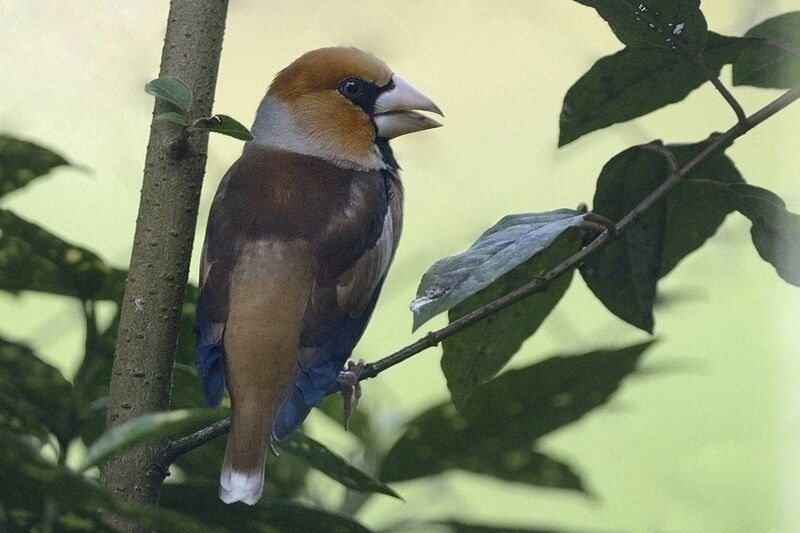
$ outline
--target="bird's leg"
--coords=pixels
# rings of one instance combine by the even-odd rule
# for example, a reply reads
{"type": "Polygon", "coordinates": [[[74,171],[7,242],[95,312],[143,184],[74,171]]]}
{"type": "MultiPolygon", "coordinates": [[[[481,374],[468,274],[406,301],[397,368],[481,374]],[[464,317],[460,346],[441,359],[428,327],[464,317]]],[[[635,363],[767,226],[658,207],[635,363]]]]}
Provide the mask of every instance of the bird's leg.
{"type": "Polygon", "coordinates": [[[340,385],[343,399],[344,426],[347,431],[349,428],[349,421],[353,408],[357,407],[361,394],[360,378],[365,368],[365,364],[363,360],[359,360],[358,362],[348,361],[345,369],[339,372],[337,376],[337,381],[340,385]]]}

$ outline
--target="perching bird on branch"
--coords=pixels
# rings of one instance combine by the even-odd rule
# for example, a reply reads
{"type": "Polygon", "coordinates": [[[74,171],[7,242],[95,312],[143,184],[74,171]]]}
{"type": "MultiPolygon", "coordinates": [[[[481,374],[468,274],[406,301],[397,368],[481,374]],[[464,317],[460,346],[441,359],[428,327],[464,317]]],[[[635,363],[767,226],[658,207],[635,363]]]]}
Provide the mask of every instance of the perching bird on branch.
{"type": "Polygon", "coordinates": [[[372,55],[353,48],[335,47],[308,52],[278,74],[259,107],[252,130],[253,138],[222,180],[211,208],[203,251],[197,317],[197,363],[206,401],[214,406],[222,400],[224,381],[230,393],[234,413],[220,480],[220,498],[227,503],[239,501],[254,505],[263,493],[265,455],[273,438],[283,439],[296,429],[326,394],[348,387],[336,380],[367,325],[394,254],[401,231],[403,190],[388,139],[441,125],[416,110],[442,114],[437,106],[372,55]]]}

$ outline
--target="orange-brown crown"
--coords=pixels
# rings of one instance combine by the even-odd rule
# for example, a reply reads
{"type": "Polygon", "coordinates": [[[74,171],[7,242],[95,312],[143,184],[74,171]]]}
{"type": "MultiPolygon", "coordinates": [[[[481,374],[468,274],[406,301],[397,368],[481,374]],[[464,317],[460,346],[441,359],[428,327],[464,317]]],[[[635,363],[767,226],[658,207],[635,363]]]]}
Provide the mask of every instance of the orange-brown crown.
{"type": "Polygon", "coordinates": [[[322,91],[336,91],[341,81],[346,78],[353,77],[369,81],[381,86],[389,82],[392,72],[385,63],[373,55],[352,47],[327,47],[307,52],[278,73],[267,94],[289,101],[300,96],[322,91]]]}

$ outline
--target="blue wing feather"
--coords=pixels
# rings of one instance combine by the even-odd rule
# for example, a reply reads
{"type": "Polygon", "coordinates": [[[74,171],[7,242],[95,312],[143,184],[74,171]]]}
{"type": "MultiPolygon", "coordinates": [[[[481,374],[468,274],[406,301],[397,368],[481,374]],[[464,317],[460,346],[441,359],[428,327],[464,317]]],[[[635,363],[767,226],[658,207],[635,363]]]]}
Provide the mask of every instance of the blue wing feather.
{"type": "Polygon", "coordinates": [[[362,314],[355,317],[345,316],[334,333],[315,348],[319,355],[316,359],[317,363],[308,367],[301,366],[291,395],[283,404],[273,425],[273,435],[281,441],[298,428],[314,406],[318,405],[326,395],[339,391],[339,385],[336,379],[339,372],[350,357],[354,348],[362,336],[377,302],[383,283],[382,278],[373,294],[368,306],[362,314]]]}
{"type": "Polygon", "coordinates": [[[218,406],[222,399],[224,390],[224,370],[222,338],[215,335],[203,304],[202,290],[197,302],[196,321],[196,332],[197,338],[196,363],[205,401],[209,406],[218,406]]]}

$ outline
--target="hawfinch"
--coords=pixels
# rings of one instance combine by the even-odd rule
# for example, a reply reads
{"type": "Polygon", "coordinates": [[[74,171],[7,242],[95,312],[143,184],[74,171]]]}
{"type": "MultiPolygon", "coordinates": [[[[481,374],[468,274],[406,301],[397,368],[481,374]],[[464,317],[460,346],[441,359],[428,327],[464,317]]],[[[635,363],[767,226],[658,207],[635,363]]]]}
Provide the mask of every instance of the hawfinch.
{"type": "Polygon", "coordinates": [[[232,401],[232,421],[220,481],[220,498],[225,502],[257,503],[263,492],[265,455],[273,439],[285,439],[326,395],[341,389],[336,379],[364,331],[377,300],[401,233],[403,193],[397,164],[387,140],[404,134],[441,126],[418,110],[442,114],[435,104],[372,55],[353,48],[335,47],[310,51],[279,72],[258,109],[252,129],[253,138],[222,179],[211,208],[202,255],[197,320],[198,341],[196,359],[206,401],[214,406],[221,402],[225,382],[232,401]]]}

